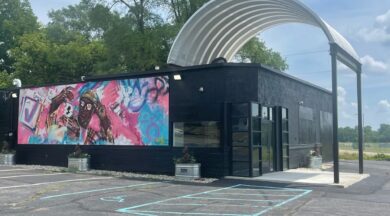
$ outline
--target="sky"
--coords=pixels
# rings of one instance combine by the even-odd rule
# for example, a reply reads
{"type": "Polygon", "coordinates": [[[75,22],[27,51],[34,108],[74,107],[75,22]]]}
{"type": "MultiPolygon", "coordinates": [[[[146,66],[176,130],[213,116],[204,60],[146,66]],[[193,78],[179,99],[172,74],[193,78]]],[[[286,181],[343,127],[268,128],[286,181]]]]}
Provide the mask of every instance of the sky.
{"type": "MultiPolygon", "coordinates": [[[[390,0],[301,0],[304,3],[346,38],[356,50],[363,65],[363,99],[364,125],[369,125],[376,129],[383,123],[390,124],[390,0]]],[[[331,90],[331,68],[328,41],[321,29],[303,24],[290,24],[279,26],[260,33],[259,37],[265,41],[267,46],[279,52],[287,61],[289,68],[286,72],[292,75],[327,89],[331,90]]],[[[356,83],[356,75],[345,66],[339,65],[338,85],[339,103],[339,126],[357,126],[356,83]]],[[[80,0],[30,0],[34,12],[42,24],[46,24],[50,21],[46,13],[73,4],[77,4],[80,0]]]]}

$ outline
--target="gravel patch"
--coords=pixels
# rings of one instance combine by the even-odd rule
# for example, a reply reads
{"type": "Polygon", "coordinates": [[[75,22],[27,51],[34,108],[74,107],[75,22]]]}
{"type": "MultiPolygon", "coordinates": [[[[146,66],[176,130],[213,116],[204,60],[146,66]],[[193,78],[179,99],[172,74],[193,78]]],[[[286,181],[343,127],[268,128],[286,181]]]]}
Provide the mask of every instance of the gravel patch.
{"type": "Polygon", "coordinates": [[[53,172],[70,172],[80,174],[89,174],[103,176],[108,176],[120,178],[132,178],[149,180],[170,181],[175,181],[186,182],[197,183],[208,184],[218,180],[219,179],[213,178],[203,178],[191,180],[189,180],[178,178],[174,176],[162,175],[150,174],[146,174],[127,172],[122,172],[103,170],[92,170],[94,169],[84,172],[80,172],[70,171],[68,168],[64,167],[51,166],[33,165],[14,165],[13,167],[21,168],[26,169],[36,169],[48,171],[53,172]]]}

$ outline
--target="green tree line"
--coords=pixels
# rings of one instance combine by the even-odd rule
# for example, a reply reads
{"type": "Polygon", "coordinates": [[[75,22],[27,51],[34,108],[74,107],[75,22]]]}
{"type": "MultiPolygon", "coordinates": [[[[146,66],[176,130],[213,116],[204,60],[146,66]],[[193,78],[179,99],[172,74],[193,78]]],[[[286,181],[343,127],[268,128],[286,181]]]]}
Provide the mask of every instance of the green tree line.
{"type": "MultiPolygon", "coordinates": [[[[152,70],[158,64],[161,68],[167,67],[166,60],[174,39],[184,23],[208,0],[82,0],[77,4],[49,12],[50,23],[44,25],[39,23],[28,0],[0,0],[0,88],[9,87],[13,78],[21,78],[25,85],[38,85],[46,83],[66,82],[77,81],[83,76],[152,70]]],[[[280,54],[266,47],[264,42],[255,37],[240,50],[235,59],[242,62],[263,63],[282,71],[286,70],[288,66],[280,54]]]]}
{"type": "MultiPolygon", "coordinates": [[[[378,130],[373,130],[371,126],[365,126],[364,129],[364,142],[367,143],[390,143],[390,125],[388,124],[381,124],[378,130]]],[[[342,142],[351,142],[356,143],[358,140],[358,131],[357,127],[353,128],[349,127],[345,127],[343,128],[339,128],[339,141],[342,142]]]]}

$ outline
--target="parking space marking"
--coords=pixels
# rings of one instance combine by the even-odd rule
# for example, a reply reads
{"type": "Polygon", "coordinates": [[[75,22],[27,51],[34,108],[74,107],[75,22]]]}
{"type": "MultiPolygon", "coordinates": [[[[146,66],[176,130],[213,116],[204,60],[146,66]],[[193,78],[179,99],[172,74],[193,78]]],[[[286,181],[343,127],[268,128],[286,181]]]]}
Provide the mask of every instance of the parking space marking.
{"type": "Polygon", "coordinates": [[[199,213],[181,212],[175,212],[163,211],[165,212],[159,211],[129,211],[131,212],[126,212],[124,213],[129,213],[137,215],[150,216],[156,216],[159,214],[165,214],[182,215],[208,215],[225,216],[251,216],[253,215],[245,214],[225,214],[217,213],[199,213]],[[154,214],[150,214],[151,213],[155,213],[154,214]],[[150,213],[148,214],[146,213],[150,213]],[[156,213],[157,215],[155,215],[156,213]]]}
{"type": "Polygon", "coordinates": [[[0,170],[0,172],[6,172],[19,171],[33,170],[35,169],[9,169],[7,170],[0,170]]]}
{"type": "Polygon", "coordinates": [[[254,216],[259,216],[264,214],[269,211],[278,207],[280,207],[288,203],[298,199],[302,197],[307,195],[312,192],[311,190],[307,190],[307,191],[301,194],[289,199],[278,204],[274,206],[272,206],[258,213],[253,215],[254,216]]]}
{"type": "Polygon", "coordinates": [[[38,183],[28,184],[12,186],[0,187],[0,191],[2,189],[11,189],[18,188],[29,187],[36,186],[47,185],[60,183],[73,182],[86,181],[91,180],[91,181],[95,180],[99,180],[112,179],[112,177],[101,177],[97,178],[91,178],[75,179],[59,181],[50,182],[46,182],[38,183]]]}
{"type": "Polygon", "coordinates": [[[180,215],[206,215],[243,216],[260,216],[271,210],[282,206],[288,203],[307,195],[312,192],[311,190],[291,188],[274,187],[239,184],[233,186],[197,193],[180,196],[158,201],[147,203],[140,205],[124,208],[116,210],[117,212],[137,215],[152,216],[163,214],[180,215]],[[166,209],[161,206],[172,206],[173,208],[176,206],[192,206],[206,207],[202,209],[197,209],[198,212],[185,211],[180,207],[178,211],[174,209],[166,209]],[[226,213],[216,212],[212,212],[215,206],[237,207],[237,212],[230,212],[226,213]],[[252,192],[247,199],[236,198],[231,196],[244,196],[248,194],[231,192],[230,191],[242,190],[246,191],[251,190],[252,192]],[[230,205],[229,201],[235,201],[240,202],[241,205],[230,205]],[[266,199],[266,196],[277,196],[281,199],[266,199]],[[191,200],[194,202],[186,203],[180,203],[179,200],[191,200]],[[255,195],[262,196],[262,199],[253,199],[255,195]],[[228,195],[224,197],[210,197],[214,195],[228,195]],[[202,200],[202,203],[197,203],[197,200],[202,200]],[[207,200],[211,200],[213,201],[207,204],[207,200]],[[168,203],[171,201],[175,201],[177,203],[168,203]],[[260,194],[254,194],[257,190],[260,194]],[[280,194],[272,194],[272,192],[276,192],[280,194]],[[161,211],[155,209],[162,208],[161,211]],[[222,201],[218,203],[214,203],[217,201],[222,201]],[[205,210],[211,212],[202,212],[205,210]],[[259,205],[255,204],[258,201],[259,205]]]}
{"type": "Polygon", "coordinates": [[[195,193],[193,194],[180,196],[158,201],[148,203],[135,206],[126,208],[124,208],[116,210],[118,212],[125,213],[129,213],[129,209],[130,210],[143,207],[145,206],[149,206],[154,204],[158,204],[160,203],[183,198],[187,196],[194,195],[198,195],[207,193],[216,191],[220,191],[225,189],[234,187],[235,186],[232,186],[228,187],[212,190],[199,193],[195,193]]]}
{"type": "Polygon", "coordinates": [[[281,197],[285,197],[296,196],[294,195],[278,194],[253,194],[237,193],[214,193],[212,194],[228,195],[235,195],[250,196],[272,196],[281,197]]]}
{"type": "Polygon", "coordinates": [[[84,194],[98,192],[114,190],[129,188],[144,186],[148,185],[159,184],[163,182],[153,182],[151,183],[146,183],[131,185],[126,186],[112,187],[108,188],[98,189],[83,191],[76,192],[72,193],[68,193],[56,195],[43,197],[40,199],[43,200],[55,198],[67,196],[70,196],[84,194]]]}
{"type": "Polygon", "coordinates": [[[195,197],[191,196],[189,197],[184,197],[182,198],[189,199],[199,199],[203,200],[201,199],[208,200],[221,200],[236,201],[240,201],[257,202],[280,202],[283,200],[265,200],[249,199],[237,199],[223,198],[219,198],[203,197],[195,197]]]}
{"type": "Polygon", "coordinates": [[[28,175],[24,175],[10,176],[0,177],[0,179],[18,178],[21,177],[30,177],[45,176],[61,175],[67,175],[70,173],[57,173],[53,174],[40,174],[28,175]]]}
{"type": "MultiPolygon", "coordinates": [[[[208,204],[192,203],[182,203],[184,204],[176,203],[161,203],[158,205],[167,206],[226,206],[226,204],[208,204]]],[[[230,208],[231,206],[240,207],[244,206],[247,207],[251,207],[260,208],[265,206],[251,205],[246,205],[248,204],[241,205],[229,204],[230,208]]]]}

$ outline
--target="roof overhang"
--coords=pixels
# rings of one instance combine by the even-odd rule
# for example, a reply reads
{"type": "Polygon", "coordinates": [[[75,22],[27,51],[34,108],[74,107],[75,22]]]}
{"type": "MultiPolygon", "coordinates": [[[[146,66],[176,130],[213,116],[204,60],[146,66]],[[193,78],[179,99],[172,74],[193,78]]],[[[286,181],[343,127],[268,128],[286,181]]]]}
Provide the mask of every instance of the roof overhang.
{"type": "Polygon", "coordinates": [[[248,41],[259,33],[281,24],[292,23],[300,23],[307,24],[318,27],[323,31],[328,39],[330,44],[335,44],[342,52],[338,59],[344,63],[352,62],[360,64],[359,57],[354,49],[346,39],[310,9],[298,0],[211,0],[195,13],[183,27],[179,33],[171,49],[167,63],[182,66],[191,66],[211,63],[215,58],[222,57],[231,62],[235,55],[248,41]]]}

